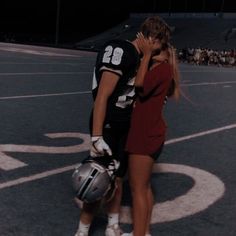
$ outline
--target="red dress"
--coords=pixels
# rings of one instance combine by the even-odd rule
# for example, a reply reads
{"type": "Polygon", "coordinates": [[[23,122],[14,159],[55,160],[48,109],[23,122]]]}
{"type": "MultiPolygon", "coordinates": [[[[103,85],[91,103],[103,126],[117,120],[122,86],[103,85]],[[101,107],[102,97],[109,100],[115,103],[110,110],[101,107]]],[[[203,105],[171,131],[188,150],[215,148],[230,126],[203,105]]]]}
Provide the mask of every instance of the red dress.
{"type": "Polygon", "coordinates": [[[166,63],[161,64],[156,66],[152,69],[148,71],[145,77],[143,87],[143,91],[142,96],[138,96],[135,106],[133,110],[131,120],[131,124],[127,140],[126,149],[129,153],[147,155],[151,155],[160,149],[163,144],[165,140],[166,128],[166,124],[162,115],[162,112],[166,95],[171,84],[172,78],[172,70],[170,64],[166,63]]]}

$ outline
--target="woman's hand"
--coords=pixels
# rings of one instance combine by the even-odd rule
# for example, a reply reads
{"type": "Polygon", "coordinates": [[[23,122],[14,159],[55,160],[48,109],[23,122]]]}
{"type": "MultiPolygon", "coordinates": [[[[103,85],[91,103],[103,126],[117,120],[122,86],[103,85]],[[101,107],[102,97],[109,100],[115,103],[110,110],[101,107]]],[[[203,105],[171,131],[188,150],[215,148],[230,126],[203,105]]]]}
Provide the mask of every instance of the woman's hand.
{"type": "Polygon", "coordinates": [[[154,51],[159,48],[160,48],[161,44],[160,44],[159,40],[155,40],[150,37],[149,38],[145,38],[143,34],[141,33],[137,33],[137,44],[140,51],[142,52],[143,56],[151,56],[153,52],[154,51]]]}

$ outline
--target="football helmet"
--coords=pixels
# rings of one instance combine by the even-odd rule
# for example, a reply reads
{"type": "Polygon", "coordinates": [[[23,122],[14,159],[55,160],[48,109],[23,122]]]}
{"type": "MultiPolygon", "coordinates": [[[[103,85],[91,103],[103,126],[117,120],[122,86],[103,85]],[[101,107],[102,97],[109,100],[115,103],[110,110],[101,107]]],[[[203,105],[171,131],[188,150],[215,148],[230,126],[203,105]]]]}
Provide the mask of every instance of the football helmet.
{"type": "Polygon", "coordinates": [[[119,162],[110,156],[105,156],[93,158],[89,157],[76,167],[72,175],[72,184],[76,194],[76,197],[82,201],[89,203],[94,202],[100,200],[113,190],[115,190],[115,174],[119,166],[119,162]]]}

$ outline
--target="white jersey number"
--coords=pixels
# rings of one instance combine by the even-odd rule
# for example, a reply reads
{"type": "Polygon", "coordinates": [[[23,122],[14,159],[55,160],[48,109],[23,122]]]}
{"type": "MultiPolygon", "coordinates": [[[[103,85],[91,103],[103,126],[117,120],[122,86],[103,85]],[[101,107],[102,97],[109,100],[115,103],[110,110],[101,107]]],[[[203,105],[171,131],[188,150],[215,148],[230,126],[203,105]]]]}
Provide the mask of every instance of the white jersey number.
{"type": "Polygon", "coordinates": [[[103,63],[110,63],[110,62],[115,65],[119,65],[121,62],[122,56],[124,51],[123,50],[123,49],[118,47],[114,48],[110,45],[105,48],[105,52],[102,60],[103,63]]]}

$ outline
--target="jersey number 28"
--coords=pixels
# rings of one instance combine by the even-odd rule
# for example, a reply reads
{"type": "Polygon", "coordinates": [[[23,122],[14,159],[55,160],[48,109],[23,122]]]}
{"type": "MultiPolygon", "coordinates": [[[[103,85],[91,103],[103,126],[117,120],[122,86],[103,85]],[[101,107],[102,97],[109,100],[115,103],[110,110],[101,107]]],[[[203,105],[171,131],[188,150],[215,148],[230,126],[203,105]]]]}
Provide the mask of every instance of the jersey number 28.
{"type": "Polygon", "coordinates": [[[124,52],[122,48],[116,47],[114,48],[110,45],[105,48],[105,52],[103,56],[102,62],[105,63],[112,63],[114,65],[119,65],[121,62],[122,57],[123,53],[124,52]]]}

